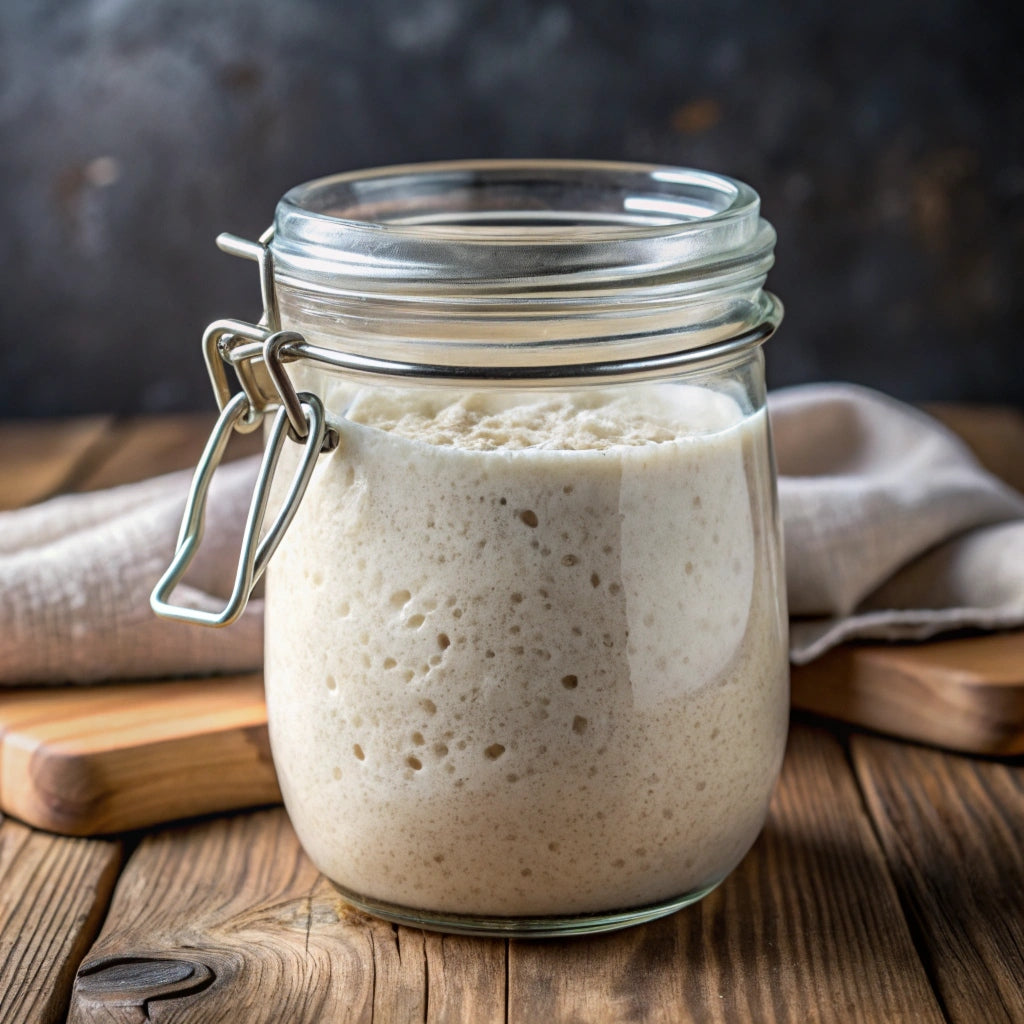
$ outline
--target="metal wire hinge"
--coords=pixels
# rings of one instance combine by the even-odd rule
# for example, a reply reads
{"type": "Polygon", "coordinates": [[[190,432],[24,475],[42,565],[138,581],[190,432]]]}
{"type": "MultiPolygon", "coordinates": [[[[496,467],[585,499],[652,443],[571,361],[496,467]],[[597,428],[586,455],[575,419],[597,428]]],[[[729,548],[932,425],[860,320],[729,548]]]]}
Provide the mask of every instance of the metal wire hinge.
{"type": "Polygon", "coordinates": [[[194,473],[172,562],[152,592],[149,605],[157,615],[181,621],[217,627],[229,625],[240,617],[254,588],[293,518],[308,485],[318,456],[337,446],[337,433],[328,427],[322,403],[314,394],[296,392],[282,365],[285,346],[303,341],[301,335],[281,331],[273,278],[272,256],[269,247],[272,228],[256,243],[224,234],[217,239],[222,250],[258,261],[264,312],[257,324],[236,320],[221,320],[210,325],[204,334],[203,348],[209,374],[221,413],[194,473]],[[267,412],[275,408],[243,533],[240,556],[231,593],[224,608],[215,612],[173,603],[170,597],[197,554],[202,540],[209,487],[233,432],[249,432],[260,426],[267,412]],[[297,466],[276,518],[264,534],[263,527],[275,471],[287,440],[303,445],[297,466]],[[234,368],[242,390],[232,395],[226,372],[227,364],[234,368]]]}

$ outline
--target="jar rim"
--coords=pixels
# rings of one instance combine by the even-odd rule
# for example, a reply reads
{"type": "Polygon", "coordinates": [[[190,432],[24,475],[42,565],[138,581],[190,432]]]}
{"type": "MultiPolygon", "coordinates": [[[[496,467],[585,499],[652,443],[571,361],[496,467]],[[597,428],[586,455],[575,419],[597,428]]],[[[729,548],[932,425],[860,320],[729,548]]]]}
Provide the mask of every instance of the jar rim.
{"type": "Polygon", "coordinates": [[[760,198],[750,186],[722,174],[664,165],[586,160],[466,160],[385,167],[340,173],[291,188],[278,203],[272,244],[276,277],[285,282],[323,292],[388,294],[418,292],[506,295],[510,293],[632,287],[687,287],[687,283],[762,276],[771,264],[775,233],[760,215],[760,198]]]}

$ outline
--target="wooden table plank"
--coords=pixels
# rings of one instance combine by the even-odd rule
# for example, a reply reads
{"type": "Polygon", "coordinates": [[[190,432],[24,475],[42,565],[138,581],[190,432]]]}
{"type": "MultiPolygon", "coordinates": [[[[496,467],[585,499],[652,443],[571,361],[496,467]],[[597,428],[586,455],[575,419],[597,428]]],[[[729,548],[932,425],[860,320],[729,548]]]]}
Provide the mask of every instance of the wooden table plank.
{"type": "Polygon", "coordinates": [[[64,1019],[76,966],[95,937],[113,889],[122,856],[120,842],[72,839],[37,832],[9,819],[0,824],[0,1021],[46,1024],[64,1019]]]}
{"type": "MultiPolygon", "coordinates": [[[[198,413],[150,417],[140,417],[117,421],[111,416],[81,417],[67,420],[19,421],[0,422],[0,510],[21,507],[67,491],[88,491],[134,482],[163,473],[194,467],[216,418],[212,414],[198,413]]],[[[262,443],[261,431],[233,437],[226,455],[228,461],[260,452],[262,443]]]]}
{"type": "Polygon", "coordinates": [[[505,942],[469,942],[392,926],[349,908],[302,853],[284,813],[278,809],[234,816],[163,831],[145,838],[124,869],[103,933],[81,967],[72,1000],[70,1022],[138,1021],[143,1010],[153,1022],[242,1020],[254,1024],[427,1020],[432,1021],[471,1020],[487,1024],[504,1020],[505,942]],[[430,969],[443,972],[432,984],[427,980],[430,969]]]}
{"type": "MultiPolygon", "coordinates": [[[[941,1023],[942,1017],[917,954],[841,745],[827,731],[797,725],[767,831],[738,871],[702,904],[659,922],[602,937],[508,944],[508,1021],[660,1021],[813,1020],[941,1023]]],[[[70,1020],[76,1022],[137,1020],[144,1006],[151,1020],[203,1022],[234,1018],[250,1021],[505,1021],[506,945],[502,941],[455,938],[396,928],[349,909],[302,855],[282,811],[266,811],[163,831],[144,840],[124,870],[104,931],[79,973],[70,1020]]]]}
{"type": "Polygon", "coordinates": [[[903,904],[908,910],[922,953],[950,1021],[984,1024],[1024,1020],[1024,761],[1003,763],[950,755],[928,748],[891,742],[869,736],[856,736],[851,745],[853,761],[903,904]]]}
{"type": "Polygon", "coordinates": [[[374,990],[372,1019],[376,1021],[444,1023],[471,1022],[485,1024],[505,1023],[506,957],[507,943],[503,940],[475,939],[443,935],[375,922],[371,926],[367,917],[367,931],[372,937],[374,990]]]}
{"type": "MultiPolygon", "coordinates": [[[[213,414],[198,413],[169,416],[132,418],[118,423],[113,429],[117,438],[117,445],[99,459],[89,472],[76,481],[75,490],[89,491],[134,482],[176,470],[193,469],[205,445],[217,416],[213,414]]],[[[236,434],[231,440],[225,457],[228,461],[260,452],[262,445],[262,431],[257,430],[249,434],[236,434]]]]}
{"type": "Polygon", "coordinates": [[[792,732],[784,770],[765,832],[738,870],[700,904],[651,925],[584,941],[511,943],[509,959],[509,1023],[518,1024],[548,1020],[610,1024],[627,1019],[682,1024],[686,1022],[788,1021],[850,1022],[942,1022],[943,1018],[913,945],[896,894],[840,743],[829,733],[797,723],[792,732]]]}
{"type": "Polygon", "coordinates": [[[460,936],[427,935],[425,946],[428,986],[427,1024],[456,1024],[461,1021],[471,1021],[483,1024],[506,1024],[506,988],[508,943],[501,940],[476,939],[460,936]]]}
{"type": "Polygon", "coordinates": [[[14,422],[0,423],[0,510],[13,509],[39,501],[61,491],[90,452],[102,441],[112,424],[112,417],[98,416],[73,420],[33,421],[29,424],[14,422]]]}

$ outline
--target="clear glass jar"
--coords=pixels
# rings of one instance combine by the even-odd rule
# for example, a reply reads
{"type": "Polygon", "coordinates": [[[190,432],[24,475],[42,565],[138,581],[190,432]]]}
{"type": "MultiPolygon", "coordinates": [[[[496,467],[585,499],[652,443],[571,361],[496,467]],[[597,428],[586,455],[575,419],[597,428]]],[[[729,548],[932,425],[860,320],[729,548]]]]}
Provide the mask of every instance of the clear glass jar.
{"type": "Polygon", "coordinates": [[[783,751],[788,714],[787,617],[760,343],[777,325],[782,309],[763,287],[775,240],[751,188],[725,177],[681,169],[604,163],[514,161],[409,166],[342,175],[294,188],[279,202],[270,250],[281,329],[301,335],[312,358],[293,358],[287,372],[297,388],[320,397],[338,445],[320,460],[267,575],[265,674],[272,750],[288,812],[305,850],[350,902],[391,921],[462,933],[551,935],[605,930],[661,916],[703,897],[741,860],[763,825],[783,751]]]}

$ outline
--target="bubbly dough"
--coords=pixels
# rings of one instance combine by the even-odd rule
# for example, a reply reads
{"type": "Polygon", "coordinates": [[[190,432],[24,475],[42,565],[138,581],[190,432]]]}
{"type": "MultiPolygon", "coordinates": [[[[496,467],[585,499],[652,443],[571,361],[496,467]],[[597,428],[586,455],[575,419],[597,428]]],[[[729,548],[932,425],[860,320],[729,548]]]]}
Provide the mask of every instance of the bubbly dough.
{"type": "Polygon", "coordinates": [[[470,393],[400,389],[342,390],[329,398],[342,438],[337,450],[323,459],[269,573],[266,679],[273,752],[288,810],[305,849],[326,875],[360,896],[418,909],[473,915],[562,915],[652,905],[715,884],[738,862],[760,830],[782,754],[788,709],[785,621],[764,412],[745,416],[732,398],[712,390],[673,383],[564,393],[470,393]]]}

